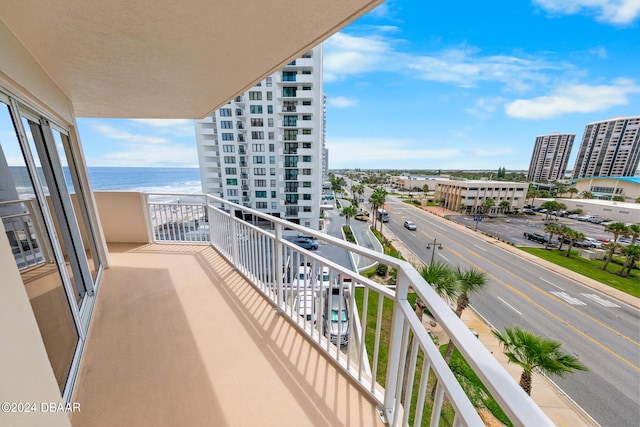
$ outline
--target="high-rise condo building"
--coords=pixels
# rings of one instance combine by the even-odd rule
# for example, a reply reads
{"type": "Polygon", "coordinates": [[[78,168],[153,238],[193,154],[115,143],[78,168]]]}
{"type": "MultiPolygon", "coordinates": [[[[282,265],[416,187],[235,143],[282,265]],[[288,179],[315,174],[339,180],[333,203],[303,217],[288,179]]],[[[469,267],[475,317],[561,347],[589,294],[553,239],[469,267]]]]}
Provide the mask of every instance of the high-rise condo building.
{"type": "Polygon", "coordinates": [[[637,169],[640,159],[640,115],[631,117],[618,117],[607,120],[591,123],[586,126],[573,171],[573,179],[594,176],[633,176],[637,169]]]}
{"type": "Polygon", "coordinates": [[[575,138],[575,134],[564,134],[556,132],[536,137],[535,145],[530,164],[527,178],[529,182],[550,182],[562,179],[566,171],[568,161],[575,138]]]}
{"type": "Polygon", "coordinates": [[[322,71],[322,46],[317,46],[232,100],[209,116],[195,122],[197,144],[203,193],[222,197],[228,200],[314,229],[318,228],[319,223],[324,151],[324,103],[322,71]]]}

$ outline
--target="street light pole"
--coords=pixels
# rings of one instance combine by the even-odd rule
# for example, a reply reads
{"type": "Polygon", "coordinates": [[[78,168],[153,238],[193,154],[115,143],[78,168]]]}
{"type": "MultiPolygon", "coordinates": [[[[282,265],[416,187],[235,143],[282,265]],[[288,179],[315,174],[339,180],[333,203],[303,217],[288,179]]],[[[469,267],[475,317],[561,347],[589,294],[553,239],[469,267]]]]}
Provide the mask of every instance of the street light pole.
{"type": "Polygon", "coordinates": [[[431,250],[432,252],[430,263],[431,266],[434,262],[434,258],[436,246],[439,250],[443,249],[442,243],[437,241],[438,240],[434,238],[434,239],[433,243],[428,243],[426,247],[427,250],[431,250]]]}

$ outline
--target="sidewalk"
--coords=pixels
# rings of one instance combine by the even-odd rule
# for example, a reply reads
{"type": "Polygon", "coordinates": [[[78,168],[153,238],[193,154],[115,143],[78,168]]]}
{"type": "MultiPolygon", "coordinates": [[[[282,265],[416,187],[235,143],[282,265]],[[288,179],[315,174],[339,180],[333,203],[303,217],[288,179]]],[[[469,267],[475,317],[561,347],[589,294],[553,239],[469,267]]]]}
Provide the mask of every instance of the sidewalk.
{"type": "MultiPolygon", "coordinates": [[[[533,375],[532,392],[532,398],[557,426],[574,427],[599,425],[587,414],[549,379],[545,376],[537,372],[533,375]]],[[[516,365],[509,363],[500,346],[498,341],[493,335],[491,326],[471,308],[462,313],[462,321],[470,328],[477,332],[480,340],[485,346],[512,376],[517,383],[520,379],[521,369],[516,365]]],[[[416,267],[424,263],[408,248],[387,229],[383,232],[389,236],[396,249],[400,251],[405,259],[416,267]]],[[[528,255],[524,252],[491,238],[475,233],[461,225],[451,222],[449,224],[455,224],[479,237],[488,239],[493,243],[497,243],[504,249],[509,250],[521,256],[528,255]]],[[[564,269],[561,274],[570,275],[575,280],[582,282],[589,286],[593,286],[604,292],[602,288],[608,288],[598,282],[591,280],[592,283],[585,283],[584,277],[564,269]]],[[[432,210],[423,208],[439,217],[454,213],[438,207],[432,210]]],[[[433,329],[430,325],[428,320],[423,319],[423,323],[427,329],[433,329]]],[[[545,267],[553,269],[554,264],[548,263],[545,267]]],[[[537,263],[542,264],[538,258],[535,259],[537,263]]],[[[628,295],[623,301],[630,300],[628,295]]],[[[631,304],[637,306],[638,302],[631,304]]]]}

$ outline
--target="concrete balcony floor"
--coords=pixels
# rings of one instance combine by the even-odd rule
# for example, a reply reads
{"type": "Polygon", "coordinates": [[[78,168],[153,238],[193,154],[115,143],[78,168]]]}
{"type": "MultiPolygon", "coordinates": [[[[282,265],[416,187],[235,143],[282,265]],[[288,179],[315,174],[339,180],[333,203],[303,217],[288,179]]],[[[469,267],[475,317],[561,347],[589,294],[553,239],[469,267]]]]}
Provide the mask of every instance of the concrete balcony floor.
{"type": "Polygon", "coordinates": [[[321,353],[283,317],[275,314],[273,307],[212,248],[207,246],[163,245],[119,245],[110,245],[111,268],[105,271],[97,301],[73,400],[81,404],[81,412],[72,413],[71,422],[77,426],[241,426],[270,425],[367,426],[384,425],[375,410],[375,403],[334,366],[330,358],[321,353]]]}

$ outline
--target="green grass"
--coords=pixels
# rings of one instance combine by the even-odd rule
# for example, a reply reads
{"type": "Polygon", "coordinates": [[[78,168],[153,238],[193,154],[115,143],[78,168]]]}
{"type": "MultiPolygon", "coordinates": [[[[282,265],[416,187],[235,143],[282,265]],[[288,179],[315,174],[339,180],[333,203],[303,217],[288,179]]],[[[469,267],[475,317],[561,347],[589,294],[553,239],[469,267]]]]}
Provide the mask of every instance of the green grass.
{"type": "Polygon", "coordinates": [[[567,250],[547,250],[540,248],[520,247],[520,249],[548,261],[561,266],[633,296],[640,297],[640,273],[636,270],[632,270],[632,275],[628,277],[624,277],[617,274],[622,268],[621,266],[610,262],[607,267],[606,271],[602,270],[604,260],[590,260],[578,257],[579,250],[571,250],[571,259],[565,256],[567,250]]]}

